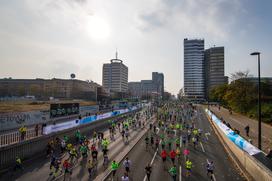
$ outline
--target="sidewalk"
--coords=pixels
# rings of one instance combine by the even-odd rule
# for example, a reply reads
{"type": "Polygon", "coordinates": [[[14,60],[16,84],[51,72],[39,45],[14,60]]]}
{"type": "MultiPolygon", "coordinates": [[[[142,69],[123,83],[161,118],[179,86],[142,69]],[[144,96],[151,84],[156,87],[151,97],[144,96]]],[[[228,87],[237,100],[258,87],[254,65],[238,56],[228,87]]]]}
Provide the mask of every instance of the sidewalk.
{"type": "MultiPolygon", "coordinates": [[[[228,109],[223,108],[222,106],[220,110],[215,106],[210,106],[210,110],[214,112],[218,117],[219,118],[223,118],[226,122],[230,124],[233,129],[237,129],[240,131],[240,135],[246,139],[247,140],[251,139],[253,143],[257,148],[258,146],[258,121],[253,119],[251,119],[238,113],[233,112],[232,116],[231,114],[230,116],[228,109]],[[244,129],[248,124],[250,128],[249,137],[246,136],[246,133],[244,129]]],[[[271,148],[272,150],[272,126],[262,123],[262,150],[267,153],[271,148]]]]}

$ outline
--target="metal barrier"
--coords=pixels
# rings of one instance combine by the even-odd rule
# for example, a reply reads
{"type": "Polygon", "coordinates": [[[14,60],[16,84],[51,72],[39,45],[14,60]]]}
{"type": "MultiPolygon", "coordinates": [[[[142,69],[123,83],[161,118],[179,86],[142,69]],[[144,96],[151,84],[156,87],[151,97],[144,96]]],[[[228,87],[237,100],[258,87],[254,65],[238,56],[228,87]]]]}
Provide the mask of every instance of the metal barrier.
{"type": "MultiPolygon", "coordinates": [[[[46,146],[48,142],[56,138],[57,137],[62,138],[64,135],[69,137],[73,141],[74,137],[75,130],[80,130],[81,133],[85,135],[90,135],[93,130],[97,131],[109,126],[109,121],[110,119],[129,115],[133,114],[136,112],[140,111],[140,109],[129,112],[122,115],[115,116],[110,118],[103,119],[100,121],[93,122],[82,125],[72,128],[68,129],[48,135],[40,136],[34,139],[31,139],[19,142],[20,143],[15,144],[7,145],[9,146],[0,147],[0,173],[5,171],[13,165],[15,160],[16,156],[18,156],[24,161],[33,159],[34,157],[45,156],[46,146]]],[[[17,136],[13,136],[19,140],[20,135],[17,132],[17,136]]],[[[33,133],[29,133],[28,135],[33,135],[33,133]]]]}
{"type": "Polygon", "coordinates": [[[27,130],[25,136],[23,140],[21,139],[21,135],[19,131],[19,130],[9,133],[7,133],[0,135],[0,147],[2,147],[18,143],[23,141],[32,139],[37,137],[42,136],[42,131],[40,127],[38,130],[38,135],[36,135],[36,131],[34,127],[30,128],[27,128],[27,130]]]}

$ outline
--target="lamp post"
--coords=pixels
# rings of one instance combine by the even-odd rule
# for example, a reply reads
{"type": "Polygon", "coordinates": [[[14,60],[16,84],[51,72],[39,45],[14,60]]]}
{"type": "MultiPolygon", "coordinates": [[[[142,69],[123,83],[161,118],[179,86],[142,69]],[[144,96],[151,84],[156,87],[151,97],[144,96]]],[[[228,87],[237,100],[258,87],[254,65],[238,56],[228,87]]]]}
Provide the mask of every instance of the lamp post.
{"type": "Polygon", "coordinates": [[[262,146],[261,141],[261,103],[260,88],[260,52],[254,52],[249,55],[256,56],[257,54],[258,58],[258,147],[261,151],[262,146]]]}

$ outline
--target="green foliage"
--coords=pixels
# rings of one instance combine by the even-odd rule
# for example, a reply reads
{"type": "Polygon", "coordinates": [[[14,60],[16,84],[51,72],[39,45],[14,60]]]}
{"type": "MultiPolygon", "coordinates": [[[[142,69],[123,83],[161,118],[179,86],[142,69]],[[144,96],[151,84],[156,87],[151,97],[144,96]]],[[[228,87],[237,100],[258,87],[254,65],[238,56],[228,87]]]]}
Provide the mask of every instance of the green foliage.
{"type": "MultiPolygon", "coordinates": [[[[218,102],[223,105],[230,108],[235,111],[246,115],[252,118],[257,118],[257,102],[258,98],[257,91],[257,85],[253,82],[251,82],[246,79],[239,79],[234,81],[230,84],[221,85],[213,88],[209,93],[210,101],[218,102]]],[[[262,120],[268,122],[272,122],[272,109],[271,94],[271,90],[264,81],[261,84],[262,105],[262,120]]]]}

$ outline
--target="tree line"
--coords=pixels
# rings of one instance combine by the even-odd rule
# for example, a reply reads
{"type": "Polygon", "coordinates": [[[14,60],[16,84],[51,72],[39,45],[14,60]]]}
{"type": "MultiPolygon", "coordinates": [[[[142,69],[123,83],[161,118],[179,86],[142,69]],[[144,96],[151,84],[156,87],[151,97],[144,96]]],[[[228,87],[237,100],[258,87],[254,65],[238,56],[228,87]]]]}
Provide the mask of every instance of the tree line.
{"type": "MultiPolygon", "coordinates": [[[[243,72],[239,71],[231,75],[231,83],[217,86],[212,88],[209,92],[209,101],[218,102],[222,105],[236,112],[238,112],[248,116],[252,118],[258,118],[258,79],[254,78],[250,76],[248,71],[243,72]]],[[[272,82],[270,82],[266,79],[261,79],[261,102],[262,110],[261,115],[263,121],[272,123],[272,82]]]]}

